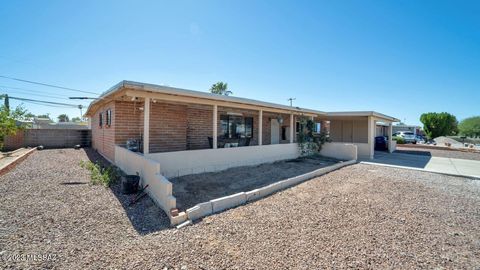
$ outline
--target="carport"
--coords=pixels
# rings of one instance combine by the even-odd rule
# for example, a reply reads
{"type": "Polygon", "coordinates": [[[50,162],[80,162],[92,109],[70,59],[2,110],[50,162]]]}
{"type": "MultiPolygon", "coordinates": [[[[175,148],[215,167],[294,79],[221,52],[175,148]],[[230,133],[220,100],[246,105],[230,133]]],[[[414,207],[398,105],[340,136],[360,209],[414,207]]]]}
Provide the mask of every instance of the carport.
{"type": "Polygon", "coordinates": [[[348,112],[328,112],[324,120],[330,121],[329,128],[329,132],[332,143],[351,143],[357,145],[358,159],[373,159],[375,152],[374,148],[375,142],[375,136],[384,134],[377,134],[378,130],[376,125],[387,127],[388,145],[388,151],[391,152],[395,151],[396,146],[396,142],[392,140],[392,128],[393,122],[399,122],[399,119],[373,111],[352,111],[348,112]]]}

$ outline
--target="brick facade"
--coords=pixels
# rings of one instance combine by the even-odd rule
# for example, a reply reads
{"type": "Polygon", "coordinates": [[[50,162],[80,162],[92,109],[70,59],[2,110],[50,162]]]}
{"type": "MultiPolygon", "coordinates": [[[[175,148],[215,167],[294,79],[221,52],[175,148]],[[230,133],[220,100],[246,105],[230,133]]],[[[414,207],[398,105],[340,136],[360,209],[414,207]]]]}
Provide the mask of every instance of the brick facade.
{"type": "Polygon", "coordinates": [[[163,103],[151,103],[150,126],[150,147],[149,149],[151,153],[160,152],[176,151],[187,150],[187,106],[183,105],[163,103]]]}
{"type": "Polygon", "coordinates": [[[115,131],[114,133],[115,125],[114,119],[111,127],[105,127],[105,111],[109,109],[112,110],[112,118],[114,118],[116,114],[115,111],[115,102],[111,101],[102,106],[99,110],[96,111],[94,115],[91,119],[92,137],[92,147],[98,151],[108,159],[114,161],[114,139],[115,131]],[[103,111],[103,125],[101,128],[99,125],[99,113],[103,111]]]}
{"type": "Polygon", "coordinates": [[[206,149],[210,147],[209,145],[208,138],[212,136],[213,118],[213,106],[197,105],[189,105],[187,109],[187,150],[202,149],[206,149]]]}
{"type": "MultiPolygon", "coordinates": [[[[212,128],[213,106],[189,104],[181,104],[162,102],[151,102],[150,117],[150,153],[201,149],[210,149],[208,137],[212,137],[212,128]]],[[[114,161],[114,144],[124,145],[128,139],[139,139],[143,136],[144,102],[120,101],[111,101],[97,110],[91,120],[93,147],[110,160],[114,161]],[[111,126],[106,126],[106,112],[109,108],[112,112],[112,121],[111,126]],[[99,126],[99,112],[103,112],[103,127],[99,126]]],[[[253,135],[249,145],[258,145],[258,133],[259,115],[258,111],[222,107],[218,107],[217,132],[221,135],[220,117],[228,113],[240,113],[245,117],[253,117],[253,135]]],[[[263,145],[271,144],[271,119],[279,117],[278,113],[263,112],[263,145]]],[[[282,127],[290,127],[290,114],[280,114],[284,120],[279,129],[280,143],[287,143],[289,140],[282,140],[282,127]]]]}

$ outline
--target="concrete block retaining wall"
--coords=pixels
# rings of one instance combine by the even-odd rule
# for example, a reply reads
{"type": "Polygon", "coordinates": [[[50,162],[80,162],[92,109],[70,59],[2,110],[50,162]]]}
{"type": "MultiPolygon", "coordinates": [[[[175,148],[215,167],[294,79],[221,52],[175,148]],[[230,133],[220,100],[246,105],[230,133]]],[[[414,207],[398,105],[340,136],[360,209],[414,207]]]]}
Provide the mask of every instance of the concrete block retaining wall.
{"type": "Polygon", "coordinates": [[[173,195],[173,187],[171,182],[166,178],[160,174],[160,163],[149,159],[138,153],[133,152],[119,146],[115,146],[115,164],[126,173],[132,175],[138,174],[141,178],[141,182],[144,186],[148,185],[146,191],[152,199],[169,217],[173,226],[174,225],[183,222],[186,218],[186,214],[184,213],[175,217],[170,216],[170,210],[176,208],[176,199],[173,195]]]}
{"type": "Polygon", "coordinates": [[[165,176],[187,175],[193,172],[216,171],[238,166],[258,164],[280,160],[297,158],[299,153],[297,144],[286,144],[203,150],[184,151],[150,154],[144,155],[130,151],[120,146],[115,146],[115,164],[128,174],[139,174],[143,185],[149,185],[146,191],[158,206],[166,212],[173,226],[184,222],[188,219],[193,220],[255,200],[259,199],[309,179],[350,164],[354,163],[356,158],[356,146],[352,144],[343,144],[335,143],[326,146],[321,154],[340,159],[353,159],[353,160],[337,164],[278,182],[251,191],[238,193],[199,204],[175,216],[171,216],[170,210],[176,209],[176,199],[173,195],[173,189],[172,184],[165,176]],[[254,154],[259,159],[250,159],[254,154]]]}
{"type": "Polygon", "coordinates": [[[176,177],[191,174],[219,171],[233,167],[254,165],[288,159],[293,159],[299,157],[299,151],[298,146],[295,142],[294,144],[280,144],[256,146],[228,148],[195,150],[147,154],[147,157],[160,163],[162,167],[162,175],[169,177],[176,177]]]}

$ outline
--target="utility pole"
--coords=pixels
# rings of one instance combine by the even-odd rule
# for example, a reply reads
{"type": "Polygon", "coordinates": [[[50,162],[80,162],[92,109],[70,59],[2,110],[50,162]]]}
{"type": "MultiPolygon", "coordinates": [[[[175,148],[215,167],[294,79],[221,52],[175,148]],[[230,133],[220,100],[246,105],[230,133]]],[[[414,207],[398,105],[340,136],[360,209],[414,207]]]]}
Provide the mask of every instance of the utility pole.
{"type": "Polygon", "coordinates": [[[286,100],[290,101],[290,105],[292,108],[293,104],[293,100],[296,100],[296,98],[290,98],[286,100]]]}
{"type": "Polygon", "coordinates": [[[4,95],[0,95],[0,99],[3,98],[4,98],[4,105],[8,111],[10,109],[9,102],[9,98],[8,94],[2,94],[4,95]]]}
{"type": "Polygon", "coordinates": [[[80,110],[80,118],[83,122],[83,116],[82,111],[83,105],[78,105],[78,107],[80,110]]]}

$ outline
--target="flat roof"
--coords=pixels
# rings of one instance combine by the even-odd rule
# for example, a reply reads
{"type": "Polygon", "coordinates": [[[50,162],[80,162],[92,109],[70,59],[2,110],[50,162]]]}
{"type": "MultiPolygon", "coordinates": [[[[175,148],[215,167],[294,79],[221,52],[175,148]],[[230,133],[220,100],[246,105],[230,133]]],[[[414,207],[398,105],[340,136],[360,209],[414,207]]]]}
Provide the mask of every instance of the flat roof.
{"type": "Polygon", "coordinates": [[[292,111],[302,113],[309,113],[321,115],[326,115],[326,112],[298,107],[293,107],[285,105],[261,101],[257,100],[238,97],[221,95],[217,94],[172,87],[125,80],[120,82],[101,94],[98,99],[92,102],[87,109],[86,116],[90,115],[92,106],[106,99],[113,94],[123,89],[129,89],[157,93],[181,96],[187,97],[191,97],[235,103],[253,105],[263,107],[285,110],[286,111],[292,111]]]}
{"type": "Polygon", "coordinates": [[[367,116],[372,116],[380,118],[394,122],[399,122],[400,120],[394,117],[373,111],[343,111],[341,112],[327,112],[326,116],[337,117],[347,117],[364,116],[369,117],[367,116]]]}

